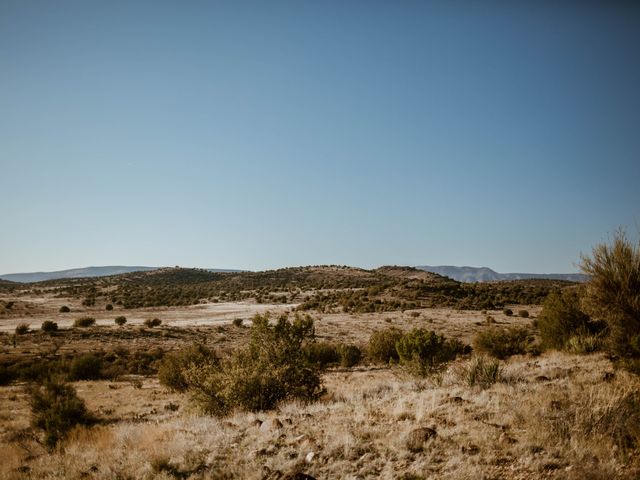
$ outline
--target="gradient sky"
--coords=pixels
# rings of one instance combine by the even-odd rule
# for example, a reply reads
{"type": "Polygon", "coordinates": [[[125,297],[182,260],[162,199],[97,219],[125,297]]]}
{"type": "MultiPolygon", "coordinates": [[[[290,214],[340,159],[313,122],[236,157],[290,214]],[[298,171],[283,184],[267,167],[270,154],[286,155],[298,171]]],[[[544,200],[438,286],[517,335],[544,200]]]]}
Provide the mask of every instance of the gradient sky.
{"type": "Polygon", "coordinates": [[[629,2],[515,2],[317,1],[266,2],[56,1],[0,0],[0,273],[58,269],[96,265],[169,265],[254,269],[325,263],[372,267],[387,264],[488,266],[498,271],[575,272],[579,256],[623,226],[636,238],[640,223],[640,8],[629,2]]]}

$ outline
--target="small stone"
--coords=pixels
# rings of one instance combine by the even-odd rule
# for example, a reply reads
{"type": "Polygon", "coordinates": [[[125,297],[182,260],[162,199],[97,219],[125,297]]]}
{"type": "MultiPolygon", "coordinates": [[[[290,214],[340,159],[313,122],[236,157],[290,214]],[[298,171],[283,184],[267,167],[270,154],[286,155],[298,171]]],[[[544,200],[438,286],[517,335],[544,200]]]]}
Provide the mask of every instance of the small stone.
{"type": "Polygon", "coordinates": [[[406,441],[406,446],[408,450],[415,453],[423,450],[424,443],[429,439],[436,436],[437,434],[435,430],[427,427],[422,427],[412,430],[408,435],[406,441]]]}
{"type": "Polygon", "coordinates": [[[270,431],[277,430],[283,427],[283,425],[281,421],[277,418],[267,420],[261,424],[260,429],[262,431],[266,432],[270,431]]]}
{"type": "Polygon", "coordinates": [[[314,459],[316,455],[315,452],[311,451],[309,452],[308,452],[305,458],[305,460],[307,463],[311,463],[314,459]]]}

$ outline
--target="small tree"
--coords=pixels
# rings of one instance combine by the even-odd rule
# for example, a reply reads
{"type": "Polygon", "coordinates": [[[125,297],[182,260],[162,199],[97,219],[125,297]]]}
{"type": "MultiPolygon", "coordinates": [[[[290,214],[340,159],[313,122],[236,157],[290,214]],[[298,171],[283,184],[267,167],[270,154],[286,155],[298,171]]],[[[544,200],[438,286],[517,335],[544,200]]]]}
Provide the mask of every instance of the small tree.
{"type": "Polygon", "coordinates": [[[86,328],[95,325],[96,320],[92,317],[82,317],[75,320],[73,326],[75,327],[86,328]]]}
{"type": "Polygon", "coordinates": [[[162,321],[160,319],[156,318],[152,319],[146,319],[143,324],[149,328],[153,328],[161,325],[162,323],[162,321]]]}
{"type": "Polygon", "coordinates": [[[424,376],[436,371],[441,365],[455,358],[459,353],[463,353],[466,350],[464,345],[456,340],[449,340],[433,331],[428,331],[421,328],[417,328],[403,335],[396,343],[396,347],[401,363],[407,367],[414,373],[424,376]]]}
{"type": "Polygon", "coordinates": [[[640,242],[635,245],[629,240],[623,230],[618,230],[611,244],[599,244],[593,248],[591,256],[582,255],[581,269],[591,278],[587,284],[583,304],[586,311],[594,317],[604,320],[608,325],[610,334],[607,346],[609,352],[637,365],[640,358],[640,242]]]}
{"type": "Polygon", "coordinates": [[[32,426],[44,430],[45,436],[45,445],[51,449],[61,440],[62,440],[73,427],[79,424],[88,425],[93,423],[94,419],[89,413],[82,399],[78,397],[73,387],[61,381],[48,380],[43,386],[33,387],[30,392],[30,403],[32,414],[32,426]]]}
{"type": "Polygon", "coordinates": [[[314,338],[313,320],[308,316],[303,317],[297,315],[293,321],[282,315],[273,326],[269,324],[269,316],[255,315],[251,329],[251,339],[247,347],[236,352],[230,357],[220,360],[212,358],[201,364],[193,363],[183,370],[188,390],[197,404],[206,412],[218,415],[225,415],[235,409],[257,411],[272,409],[281,402],[290,399],[312,400],[321,393],[320,368],[308,360],[304,346],[314,338]]]}
{"type": "Polygon", "coordinates": [[[30,325],[26,323],[21,323],[16,326],[15,330],[15,334],[18,335],[24,335],[28,333],[30,329],[30,325]]]}
{"type": "Polygon", "coordinates": [[[48,320],[47,320],[43,322],[41,326],[41,330],[44,332],[50,333],[54,332],[58,330],[58,324],[55,322],[48,320]]]}
{"type": "Polygon", "coordinates": [[[396,349],[396,344],[403,336],[402,331],[394,327],[390,327],[373,333],[370,338],[367,347],[367,354],[372,361],[382,363],[397,362],[399,359],[398,353],[396,349]]]}

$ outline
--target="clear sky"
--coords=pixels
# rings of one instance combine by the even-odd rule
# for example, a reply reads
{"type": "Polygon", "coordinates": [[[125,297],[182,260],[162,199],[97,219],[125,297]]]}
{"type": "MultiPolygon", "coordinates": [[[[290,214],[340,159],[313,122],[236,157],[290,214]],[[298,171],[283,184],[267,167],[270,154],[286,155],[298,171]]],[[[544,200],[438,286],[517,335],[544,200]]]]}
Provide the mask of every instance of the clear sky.
{"type": "Polygon", "coordinates": [[[623,226],[636,238],[640,221],[640,8],[638,2],[599,2],[255,1],[62,1],[0,0],[0,273],[61,269],[94,265],[168,265],[254,269],[325,263],[370,267],[386,264],[488,266],[498,271],[575,272],[579,256],[623,226]]]}

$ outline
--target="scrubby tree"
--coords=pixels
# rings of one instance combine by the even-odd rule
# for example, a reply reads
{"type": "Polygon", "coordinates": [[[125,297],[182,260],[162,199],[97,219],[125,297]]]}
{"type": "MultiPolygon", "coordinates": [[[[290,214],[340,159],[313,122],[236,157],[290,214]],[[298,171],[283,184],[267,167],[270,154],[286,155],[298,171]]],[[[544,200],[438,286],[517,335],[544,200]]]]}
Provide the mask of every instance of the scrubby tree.
{"type": "Polygon", "coordinates": [[[581,305],[582,289],[574,287],[562,289],[562,291],[557,293],[551,293],[544,302],[542,311],[537,320],[536,324],[539,329],[542,342],[545,348],[564,349],[566,344],[569,339],[577,335],[587,333],[591,328],[591,319],[582,309],[581,305]]]}
{"type": "Polygon", "coordinates": [[[94,418],[88,411],[83,400],[78,397],[75,390],[72,386],[60,381],[48,380],[41,386],[33,387],[30,392],[30,403],[32,414],[32,426],[43,430],[45,435],[44,442],[47,447],[52,448],[76,425],[88,425],[94,422],[94,418]]]}
{"type": "Polygon", "coordinates": [[[459,354],[468,351],[462,343],[456,340],[450,339],[431,331],[421,328],[416,328],[402,336],[396,343],[396,348],[401,363],[414,373],[422,376],[427,375],[435,371],[448,361],[452,360],[459,354]]]}
{"type": "Polygon", "coordinates": [[[594,317],[605,321],[609,328],[608,350],[628,362],[640,367],[640,241],[634,245],[623,230],[618,230],[610,244],[600,244],[594,247],[590,256],[582,255],[581,269],[591,278],[587,284],[583,303],[585,310],[594,317]]]}
{"type": "Polygon", "coordinates": [[[269,325],[269,317],[257,315],[253,320],[249,345],[226,358],[220,359],[214,357],[201,364],[191,363],[183,372],[188,391],[197,404],[206,412],[217,415],[226,415],[235,409],[253,411],[269,410],[277,406],[280,402],[290,399],[313,400],[321,393],[320,367],[309,360],[305,351],[306,344],[314,340],[313,320],[308,316],[296,316],[292,322],[285,316],[281,316],[274,325],[269,325]]]}
{"type": "Polygon", "coordinates": [[[50,333],[54,332],[58,330],[58,325],[57,323],[50,320],[45,320],[42,324],[40,329],[44,332],[50,333]]]}

